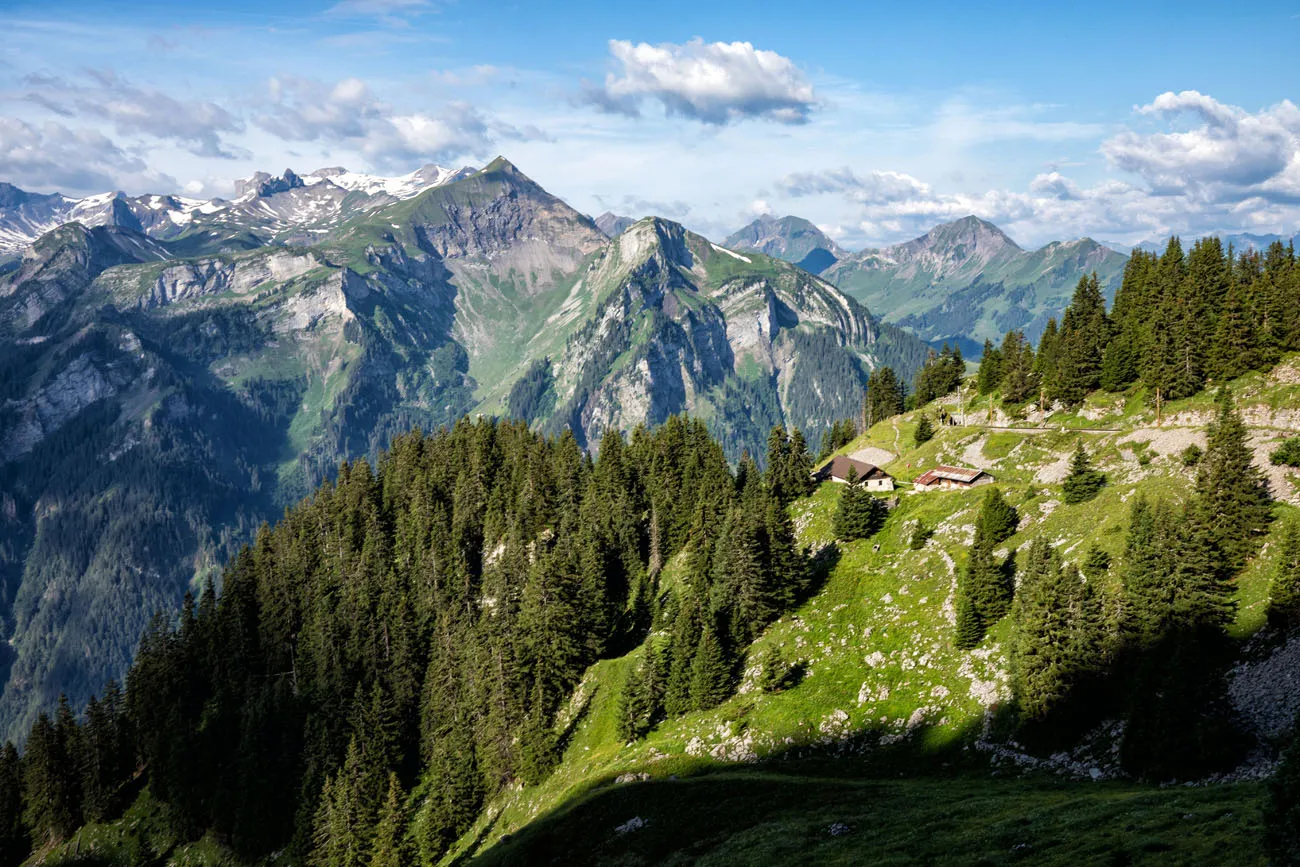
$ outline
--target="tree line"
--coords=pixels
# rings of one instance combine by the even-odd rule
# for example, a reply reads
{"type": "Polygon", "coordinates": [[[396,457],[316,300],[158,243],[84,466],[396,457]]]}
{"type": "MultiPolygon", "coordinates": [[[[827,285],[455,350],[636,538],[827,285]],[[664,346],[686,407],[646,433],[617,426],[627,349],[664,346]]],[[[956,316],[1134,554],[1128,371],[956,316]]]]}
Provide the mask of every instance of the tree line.
{"type": "Polygon", "coordinates": [[[246,858],[286,850],[315,865],[377,865],[435,861],[475,820],[484,804],[506,785],[539,783],[558,761],[570,730],[556,721],[586,668],[600,658],[623,655],[656,634],[626,701],[629,737],[673,715],[718,704],[734,689],[745,650],[760,631],[810,590],[813,565],[796,543],[786,504],[810,491],[812,463],[800,432],[772,431],[765,472],[746,456],[733,471],[703,423],[676,416],[653,431],[606,434],[594,459],[571,436],[545,437],[516,422],[463,420],[447,430],[397,437],[375,465],[352,462],[239,553],[227,567],[219,596],[211,583],[175,617],[157,616],[142,640],[124,690],[110,685],[79,720],[65,700],[54,717],[38,717],[21,758],[11,744],[0,752],[0,849],[4,863],[19,863],[32,849],[66,838],[80,823],[115,818],[145,779],[181,840],[212,832],[246,858]],[[683,580],[660,585],[670,561],[683,580]]]}
{"type": "Polygon", "coordinates": [[[1014,406],[1035,398],[1075,406],[1092,390],[1121,391],[1136,383],[1144,386],[1151,402],[1175,400],[1193,395],[1210,384],[1222,383],[1250,371],[1271,368],[1285,352],[1300,350],[1300,272],[1294,248],[1276,241],[1264,251],[1250,250],[1237,253],[1214,237],[1201,238],[1185,253],[1179,238],[1173,237],[1162,254],[1133,250],[1109,312],[1095,274],[1082,277],[1060,321],[1049,319],[1035,352],[1021,329],[1008,330],[1000,346],[986,340],[977,380],[980,395],[1000,392],[1005,405],[1014,406]]]}

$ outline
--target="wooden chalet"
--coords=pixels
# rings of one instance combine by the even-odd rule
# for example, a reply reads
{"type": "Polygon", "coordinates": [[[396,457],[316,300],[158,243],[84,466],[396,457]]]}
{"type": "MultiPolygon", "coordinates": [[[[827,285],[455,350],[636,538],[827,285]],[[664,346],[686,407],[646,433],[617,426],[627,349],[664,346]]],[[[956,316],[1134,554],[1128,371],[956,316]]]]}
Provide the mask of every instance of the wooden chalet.
{"type": "Polygon", "coordinates": [[[854,459],[844,455],[838,455],[813,472],[813,478],[819,482],[828,481],[843,483],[847,482],[850,469],[854,471],[857,483],[862,484],[870,491],[893,491],[895,486],[893,477],[875,465],[854,459]]]}

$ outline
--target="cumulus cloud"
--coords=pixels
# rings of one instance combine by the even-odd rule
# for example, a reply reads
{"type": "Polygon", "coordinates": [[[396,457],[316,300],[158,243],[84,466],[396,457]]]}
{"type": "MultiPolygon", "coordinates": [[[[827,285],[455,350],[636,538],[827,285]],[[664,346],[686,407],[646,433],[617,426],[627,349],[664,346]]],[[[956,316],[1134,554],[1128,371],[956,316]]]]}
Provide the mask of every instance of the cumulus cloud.
{"type": "Polygon", "coordinates": [[[746,119],[762,119],[785,124],[804,124],[819,102],[810,81],[791,60],[775,52],[757,49],[750,42],[706,43],[698,37],[684,44],[665,43],[657,45],[610,39],[609,50],[618,70],[609,72],[602,86],[587,85],[583,99],[603,111],[639,116],[644,102],[658,102],[667,113],[721,126],[746,119]]]}
{"type": "Polygon", "coordinates": [[[852,243],[891,242],[923,233],[936,223],[973,214],[992,221],[1030,242],[1085,236],[1142,240],[1172,233],[1191,234],[1230,231],[1294,232],[1300,220],[1300,110],[1289,100],[1253,113],[1194,91],[1168,92],[1135,110],[1134,126],[1102,140],[1099,150],[1112,168],[1134,176],[1133,183],[1113,176],[1084,187],[1054,167],[1033,177],[1024,189],[996,189],[972,192],[944,192],[910,175],[891,171],[856,171],[850,168],[793,172],[776,183],[777,191],[791,197],[834,195],[854,204],[859,223],[845,237],[852,243]],[[1154,122],[1157,128],[1137,128],[1154,122]]]}
{"type": "Polygon", "coordinates": [[[1080,194],[1076,184],[1056,171],[1041,173],[1030,182],[1030,192],[1043,196],[1067,201],[1080,199],[1080,194]]]}
{"type": "Polygon", "coordinates": [[[137,86],[111,69],[87,71],[84,77],[74,81],[47,75],[30,75],[23,80],[27,100],[61,116],[91,118],[108,122],[119,135],[143,135],[181,144],[197,156],[234,158],[240,154],[225,142],[225,136],[243,131],[243,120],[212,101],[177,99],[156,88],[137,86]]]}
{"type": "Polygon", "coordinates": [[[533,127],[519,128],[490,119],[470,103],[451,102],[436,114],[419,112],[401,113],[377,98],[365,82],[353,77],[330,84],[307,78],[287,76],[270,79],[266,104],[253,120],[259,127],[287,141],[316,141],[353,147],[378,167],[386,169],[426,160],[444,160],[468,154],[481,155],[487,152],[496,138],[519,140],[545,139],[545,133],[533,127]]]}
{"type": "Polygon", "coordinates": [[[1136,114],[1169,123],[1189,117],[1193,122],[1190,128],[1144,133],[1128,129],[1102,143],[1101,151],[1116,168],[1139,175],[1156,194],[1187,195],[1208,202],[1242,201],[1256,196],[1267,201],[1279,200],[1300,201],[1300,109],[1288,100],[1253,114],[1195,91],[1161,93],[1152,103],[1138,108],[1136,114]]]}
{"type": "Polygon", "coordinates": [[[57,121],[32,124],[15,118],[0,116],[0,163],[5,169],[5,179],[27,189],[80,195],[120,189],[142,192],[146,190],[169,191],[177,186],[174,178],[151,171],[141,158],[124,150],[100,132],[83,128],[71,128],[57,121]]]}

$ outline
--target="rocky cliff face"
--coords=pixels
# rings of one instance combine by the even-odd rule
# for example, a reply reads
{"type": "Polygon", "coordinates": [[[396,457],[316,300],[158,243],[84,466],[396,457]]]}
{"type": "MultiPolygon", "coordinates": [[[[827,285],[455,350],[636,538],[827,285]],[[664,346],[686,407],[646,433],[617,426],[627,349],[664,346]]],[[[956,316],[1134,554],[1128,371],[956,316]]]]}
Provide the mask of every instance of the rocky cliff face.
{"type": "MultiPolygon", "coordinates": [[[[856,405],[868,371],[881,362],[877,328],[865,310],[831,286],[786,263],[763,256],[738,254],[693,235],[675,223],[652,218],[625,230],[602,256],[586,279],[586,289],[603,299],[591,319],[572,335],[554,363],[556,410],[547,423],[553,427],[570,426],[592,443],[606,430],[660,423],[672,413],[691,412],[709,417],[738,456],[743,447],[759,455],[770,424],[781,423],[806,429],[815,440],[836,414],[856,405]],[[745,408],[746,400],[764,405],[761,413],[751,413],[745,408]]],[[[925,350],[914,340],[916,364],[925,350]]]]}

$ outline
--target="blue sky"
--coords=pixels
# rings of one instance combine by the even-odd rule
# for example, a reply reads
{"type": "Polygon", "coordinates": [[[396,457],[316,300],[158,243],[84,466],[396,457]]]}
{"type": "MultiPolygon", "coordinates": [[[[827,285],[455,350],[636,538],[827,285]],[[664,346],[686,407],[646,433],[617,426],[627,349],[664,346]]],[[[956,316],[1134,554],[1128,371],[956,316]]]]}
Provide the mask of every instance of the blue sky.
{"type": "Polygon", "coordinates": [[[27,189],[81,195],[108,189],[229,196],[233,180],[259,169],[308,171],[328,164],[397,175],[427,162],[479,165],[499,153],[583,211],[667,215],[718,238],[764,211],[807,216],[852,248],[910,238],[937,222],[973,213],[997,222],[1025,245],[1084,235],[1130,242],[1171,232],[1300,231],[1300,52],[1300,3],[1259,2],[1241,10],[1210,3],[972,4],[727,4],[694,2],[526,4],[395,0],[189,4],[101,2],[7,3],[0,11],[0,177],[27,189]]]}

